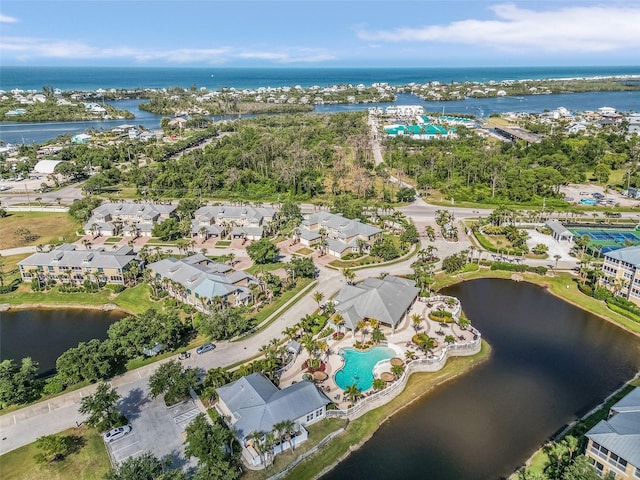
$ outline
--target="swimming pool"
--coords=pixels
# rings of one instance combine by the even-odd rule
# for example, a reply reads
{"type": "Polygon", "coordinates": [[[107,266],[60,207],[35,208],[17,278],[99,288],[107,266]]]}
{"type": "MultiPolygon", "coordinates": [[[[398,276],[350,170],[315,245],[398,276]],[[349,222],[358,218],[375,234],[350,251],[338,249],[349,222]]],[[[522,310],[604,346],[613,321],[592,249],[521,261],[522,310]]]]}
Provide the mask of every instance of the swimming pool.
{"type": "Polygon", "coordinates": [[[344,349],[340,354],[345,360],[343,367],[334,375],[334,379],[338,387],[344,390],[349,386],[355,383],[360,391],[363,392],[371,388],[373,381],[373,368],[378,361],[393,358],[396,354],[393,349],[386,347],[376,347],[366,351],[361,351],[351,348],[344,349]]]}

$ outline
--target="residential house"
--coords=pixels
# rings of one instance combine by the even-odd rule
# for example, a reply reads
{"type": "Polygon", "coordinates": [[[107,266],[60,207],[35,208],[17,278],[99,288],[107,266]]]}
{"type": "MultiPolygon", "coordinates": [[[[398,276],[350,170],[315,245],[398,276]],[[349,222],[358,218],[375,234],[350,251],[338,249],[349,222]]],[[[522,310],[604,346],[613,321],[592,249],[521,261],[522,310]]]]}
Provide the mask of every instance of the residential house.
{"type": "Polygon", "coordinates": [[[637,387],[611,407],[608,419],[602,420],[587,432],[585,436],[588,440],[585,454],[592,463],[601,476],[609,472],[613,472],[619,480],[640,480],[640,387],[637,387]]]}
{"type": "Polygon", "coordinates": [[[71,140],[72,143],[81,144],[87,144],[92,138],[92,136],[87,134],[77,134],[72,137],[71,140]]]}
{"type": "Polygon", "coordinates": [[[333,299],[336,311],[341,315],[344,321],[344,326],[354,332],[357,328],[358,322],[369,319],[375,319],[382,323],[392,327],[393,331],[406,316],[409,311],[419,292],[414,281],[389,275],[382,279],[370,277],[356,285],[345,285],[333,299]]]}
{"type": "Polygon", "coordinates": [[[156,223],[160,223],[174,215],[177,206],[170,204],[141,203],[123,202],[121,203],[105,203],[93,210],[92,215],[84,227],[85,235],[93,235],[118,236],[122,235],[136,238],[140,236],[151,237],[153,227],[156,223]]]}
{"type": "Polygon", "coordinates": [[[203,311],[217,298],[221,299],[225,304],[235,306],[249,303],[252,298],[250,284],[258,284],[257,279],[242,271],[236,271],[228,265],[214,262],[201,254],[195,254],[187,258],[179,259],[171,257],[152,263],[147,266],[152,275],[165,289],[172,296],[203,311]]]}
{"type": "Polygon", "coordinates": [[[103,248],[88,250],[77,250],[75,246],[70,244],[64,244],[48,252],[38,252],[19,262],[18,265],[23,281],[29,282],[34,278],[39,278],[42,282],[53,281],[57,283],[82,283],[87,280],[104,284],[125,284],[127,272],[140,266],[140,261],[132,248],[125,246],[115,250],[107,250],[103,248]]]}
{"type": "Polygon", "coordinates": [[[203,238],[222,237],[228,233],[232,238],[245,238],[249,240],[259,240],[263,235],[265,226],[271,222],[276,212],[276,208],[243,206],[204,206],[195,211],[191,229],[191,235],[203,238]]]}
{"type": "Polygon", "coordinates": [[[610,251],[603,254],[604,260],[602,271],[603,275],[600,279],[601,284],[618,295],[640,305],[640,246],[634,246],[610,251]]]}
{"type": "Polygon", "coordinates": [[[382,238],[383,229],[361,222],[356,219],[349,219],[337,214],[326,212],[317,212],[304,218],[295,237],[303,245],[310,246],[326,242],[327,253],[340,258],[347,253],[363,251],[367,253],[374,242],[382,238]]]}
{"type": "Polygon", "coordinates": [[[276,455],[292,445],[296,446],[306,440],[308,433],[305,427],[325,418],[326,407],[331,401],[312,382],[304,380],[281,390],[265,377],[257,372],[216,389],[218,396],[216,408],[235,433],[243,448],[243,457],[251,464],[256,466],[263,462],[252,443],[251,434],[259,432],[272,432],[277,423],[288,420],[294,422],[294,434],[290,442],[283,438],[273,451],[276,455]]]}

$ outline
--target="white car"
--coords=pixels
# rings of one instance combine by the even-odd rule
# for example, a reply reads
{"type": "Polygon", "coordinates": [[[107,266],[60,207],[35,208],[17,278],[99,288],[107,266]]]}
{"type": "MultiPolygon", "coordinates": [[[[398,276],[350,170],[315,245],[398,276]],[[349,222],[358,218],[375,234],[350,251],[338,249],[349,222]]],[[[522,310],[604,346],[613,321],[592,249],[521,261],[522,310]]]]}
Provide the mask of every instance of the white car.
{"type": "Polygon", "coordinates": [[[105,442],[109,443],[120,438],[132,431],[131,426],[125,425],[126,426],[117,427],[107,432],[103,436],[105,442]]]}

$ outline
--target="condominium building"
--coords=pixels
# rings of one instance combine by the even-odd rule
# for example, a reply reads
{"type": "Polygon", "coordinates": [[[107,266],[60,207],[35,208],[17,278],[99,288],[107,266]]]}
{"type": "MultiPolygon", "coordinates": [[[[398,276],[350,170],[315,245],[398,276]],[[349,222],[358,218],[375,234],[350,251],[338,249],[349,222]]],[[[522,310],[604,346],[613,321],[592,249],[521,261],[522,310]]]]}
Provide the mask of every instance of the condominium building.
{"type": "Polygon", "coordinates": [[[319,212],[306,217],[302,222],[296,238],[301,244],[309,246],[325,242],[328,253],[339,258],[348,253],[361,251],[368,252],[372,244],[377,240],[382,238],[383,229],[364,223],[358,220],[345,218],[341,215],[324,212],[319,212]]]}
{"type": "Polygon", "coordinates": [[[37,277],[43,282],[54,281],[58,283],[82,283],[87,280],[104,284],[124,284],[127,271],[139,265],[139,259],[131,247],[124,246],[114,250],[107,250],[103,248],[90,250],[77,250],[75,246],[70,244],[64,244],[48,252],[38,252],[19,262],[18,265],[23,281],[28,282],[37,277]]]}
{"type": "Polygon", "coordinates": [[[258,283],[256,279],[250,275],[240,270],[236,271],[226,264],[217,263],[210,260],[202,254],[195,254],[182,260],[171,257],[150,264],[146,267],[151,271],[152,277],[159,281],[170,295],[184,302],[205,311],[216,297],[221,298],[227,305],[237,305],[250,303],[252,296],[249,285],[258,283]]]}
{"type": "Polygon", "coordinates": [[[167,204],[121,202],[123,203],[105,203],[94,209],[90,218],[84,226],[85,235],[91,235],[118,236],[122,235],[136,238],[140,236],[151,237],[153,228],[156,223],[160,223],[174,215],[177,205],[167,204]]]}
{"type": "Polygon", "coordinates": [[[588,441],[585,454],[602,476],[608,472],[613,472],[618,480],[640,480],[640,388],[637,387],[611,407],[608,419],[602,420],[585,434],[588,441]]]}
{"type": "Polygon", "coordinates": [[[640,272],[638,271],[640,267],[640,246],[634,246],[611,251],[604,254],[603,275],[600,280],[600,284],[617,294],[637,304],[640,304],[640,272]]]}

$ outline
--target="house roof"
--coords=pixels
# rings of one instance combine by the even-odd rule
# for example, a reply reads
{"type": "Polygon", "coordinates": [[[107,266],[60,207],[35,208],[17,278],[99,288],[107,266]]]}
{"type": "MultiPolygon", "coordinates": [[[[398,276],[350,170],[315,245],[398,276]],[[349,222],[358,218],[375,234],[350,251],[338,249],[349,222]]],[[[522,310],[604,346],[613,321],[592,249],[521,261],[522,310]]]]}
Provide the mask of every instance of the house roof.
{"type": "Polygon", "coordinates": [[[90,268],[123,268],[136,259],[136,255],[131,247],[122,247],[113,251],[107,251],[102,248],[89,250],[76,250],[74,245],[66,244],[53,249],[49,252],[39,252],[34,254],[19,262],[18,265],[31,266],[85,267],[90,268]]]}
{"type": "Polygon", "coordinates": [[[271,431],[276,423],[285,420],[295,420],[330,403],[330,400],[309,381],[302,381],[294,384],[282,390],[278,389],[273,383],[261,374],[254,373],[217,389],[219,398],[233,415],[232,424],[240,439],[246,438],[251,432],[266,432],[271,431]]]}
{"type": "Polygon", "coordinates": [[[221,221],[237,221],[241,220],[260,225],[265,221],[271,220],[277,211],[275,208],[263,207],[239,206],[228,206],[203,206],[194,212],[194,217],[199,220],[219,219],[221,221]]]}
{"type": "Polygon", "coordinates": [[[318,225],[318,229],[324,227],[336,233],[339,238],[349,238],[356,235],[360,235],[368,237],[383,232],[380,228],[374,226],[360,221],[356,219],[349,219],[337,214],[333,214],[329,212],[317,212],[302,221],[302,226],[308,229],[314,225],[318,225]]]}
{"type": "Polygon", "coordinates": [[[623,248],[611,251],[604,253],[604,256],[607,257],[625,262],[636,266],[640,265],[640,246],[633,246],[631,247],[623,248]]]}
{"type": "Polygon", "coordinates": [[[347,285],[341,289],[334,299],[337,311],[343,316],[346,326],[352,329],[356,329],[358,321],[368,318],[375,318],[381,322],[395,327],[400,321],[419,293],[419,289],[415,287],[415,282],[389,275],[383,279],[379,279],[370,277],[358,285],[347,285]]]}
{"type": "Polygon", "coordinates": [[[601,421],[586,433],[587,437],[611,451],[636,467],[640,467],[640,387],[637,387],[612,407],[609,419],[601,421]]]}
{"type": "Polygon", "coordinates": [[[564,236],[568,235],[573,237],[574,235],[563,225],[559,221],[555,220],[548,220],[545,224],[545,226],[551,229],[556,235],[560,236],[564,236]]]}
{"type": "Polygon", "coordinates": [[[57,160],[40,160],[35,166],[33,170],[34,173],[50,174],[54,172],[56,166],[63,161],[57,160]]]}
{"type": "Polygon", "coordinates": [[[238,285],[241,281],[256,282],[252,276],[242,271],[235,271],[230,266],[211,261],[201,254],[196,254],[181,260],[171,257],[150,264],[146,267],[162,277],[175,281],[199,296],[207,298],[224,297],[233,293],[240,295],[251,293],[247,287],[238,285]]]}

